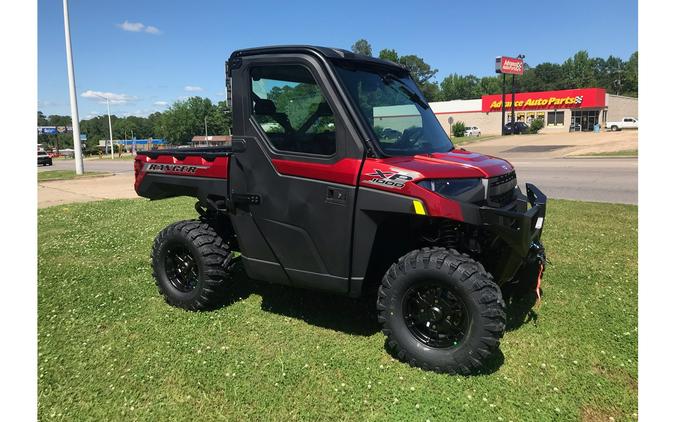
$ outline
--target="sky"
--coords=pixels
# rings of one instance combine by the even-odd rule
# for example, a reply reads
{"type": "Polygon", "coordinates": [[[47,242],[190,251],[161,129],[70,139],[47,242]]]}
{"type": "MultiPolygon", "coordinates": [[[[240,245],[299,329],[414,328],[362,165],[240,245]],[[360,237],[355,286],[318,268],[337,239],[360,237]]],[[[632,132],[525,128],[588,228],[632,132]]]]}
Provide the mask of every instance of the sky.
{"type": "MultiPolygon", "coordinates": [[[[80,119],[106,114],[106,101],[97,96],[103,94],[111,98],[111,113],[120,116],[133,115],[146,116],[152,112],[164,110],[175,101],[194,95],[207,97],[216,102],[224,99],[224,64],[232,51],[249,47],[284,44],[309,44],[349,49],[356,39],[365,38],[372,44],[374,55],[384,48],[394,48],[400,55],[417,54],[438,71],[437,82],[452,73],[486,76],[494,74],[494,56],[525,54],[527,63],[533,66],[543,62],[560,63],[580,50],[587,50],[592,57],[617,56],[626,60],[637,48],[637,0],[597,0],[553,2],[522,0],[512,2],[502,1],[362,1],[342,0],[338,2],[302,1],[212,1],[127,0],[103,1],[69,0],[71,33],[80,119]]],[[[47,114],[70,115],[64,34],[62,0],[38,0],[38,109],[47,114]]]]}

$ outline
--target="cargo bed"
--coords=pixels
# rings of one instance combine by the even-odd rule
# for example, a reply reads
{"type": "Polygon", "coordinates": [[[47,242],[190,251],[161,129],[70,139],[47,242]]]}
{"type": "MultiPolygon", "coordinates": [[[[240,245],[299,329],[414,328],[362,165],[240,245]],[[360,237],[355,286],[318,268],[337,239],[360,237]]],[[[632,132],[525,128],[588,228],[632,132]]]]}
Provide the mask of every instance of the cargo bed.
{"type": "Polygon", "coordinates": [[[134,162],[135,180],[135,189],[139,196],[151,199],[161,199],[179,196],[189,196],[197,198],[201,201],[224,199],[227,195],[228,189],[228,171],[229,157],[233,154],[232,147],[228,146],[193,148],[181,148],[145,151],[138,152],[134,162]]]}

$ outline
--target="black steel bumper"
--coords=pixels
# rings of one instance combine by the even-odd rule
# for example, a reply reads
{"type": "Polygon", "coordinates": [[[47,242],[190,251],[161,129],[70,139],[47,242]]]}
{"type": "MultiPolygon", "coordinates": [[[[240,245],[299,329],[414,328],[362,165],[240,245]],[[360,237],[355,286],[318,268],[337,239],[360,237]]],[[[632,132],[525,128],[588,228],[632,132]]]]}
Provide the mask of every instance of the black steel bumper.
{"type": "Polygon", "coordinates": [[[531,184],[526,184],[526,195],[519,193],[516,205],[510,209],[503,209],[487,207],[479,207],[480,224],[503,240],[508,246],[509,251],[508,256],[500,260],[495,276],[499,284],[510,281],[522,266],[528,262],[537,261],[543,265],[545,260],[544,248],[540,241],[545,218],[547,197],[535,186],[531,184]]]}
{"type": "Polygon", "coordinates": [[[546,211],[547,197],[535,186],[528,183],[526,187],[526,196],[521,194],[515,209],[509,210],[487,207],[480,207],[479,210],[481,223],[497,234],[521,257],[527,257],[533,243],[538,243],[542,232],[546,211]],[[526,209],[529,202],[530,208],[526,209]]]}

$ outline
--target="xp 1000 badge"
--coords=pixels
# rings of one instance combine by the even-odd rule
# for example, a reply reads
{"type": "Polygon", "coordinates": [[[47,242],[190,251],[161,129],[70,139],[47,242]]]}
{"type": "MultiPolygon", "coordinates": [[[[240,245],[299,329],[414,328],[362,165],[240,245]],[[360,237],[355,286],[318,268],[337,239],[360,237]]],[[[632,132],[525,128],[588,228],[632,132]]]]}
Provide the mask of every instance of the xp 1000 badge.
{"type": "Polygon", "coordinates": [[[382,171],[378,169],[375,169],[373,173],[366,174],[372,178],[366,181],[368,183],[399,189],[403,188],[407,182],[411,181],[414,178],[408,174],[390,171],[382,171]]]}

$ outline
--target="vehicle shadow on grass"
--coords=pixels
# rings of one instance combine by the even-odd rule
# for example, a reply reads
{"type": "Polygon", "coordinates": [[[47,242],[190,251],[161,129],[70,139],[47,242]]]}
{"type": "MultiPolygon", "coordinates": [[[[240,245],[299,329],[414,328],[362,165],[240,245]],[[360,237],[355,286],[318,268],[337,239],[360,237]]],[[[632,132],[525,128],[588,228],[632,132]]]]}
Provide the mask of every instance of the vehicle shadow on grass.
{"type": "Polygon", "coordinates": [[[312,325],[359,336],[370,336],[377,333],[380,329],[373,300],[352,298],[333,294],[262,282],[249,279],[241,270],[234,275],[232,284],[224,299],[223,303],[218,307],[225,307],[238,301],[246,299],[252,294],[261,296],[262,300],[261,309],[267,312],[302,320],[312,325]]]}
{"type": "MultiPolygon", "coordinates": [[[[223,302],[219,307],[225,307],[254,295],[259,295],[262,299],[261,310],[279,315],[302,320],[311,325],[359,336],[372,336],[381,330],[375,306],[375,296],[372,291],[363,298],[357,299],[333,294],[250,280],[241,269],[234,274],[232,283],[223,302]]],[[[507,320],[506,331],[513,331],[530,322],[536,323],[537,315],[533,307],[535,300],[534,296],[516,298],[505,298],[507,320]]],[[[496,372],[504,364],[504,356],[499,349],[475,375],[487,375],[496,372]]],[[[393,357],[397,356],[385,342],[384,348],[393,357]]]]}

